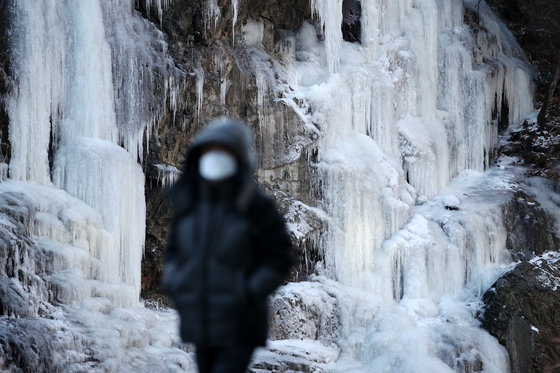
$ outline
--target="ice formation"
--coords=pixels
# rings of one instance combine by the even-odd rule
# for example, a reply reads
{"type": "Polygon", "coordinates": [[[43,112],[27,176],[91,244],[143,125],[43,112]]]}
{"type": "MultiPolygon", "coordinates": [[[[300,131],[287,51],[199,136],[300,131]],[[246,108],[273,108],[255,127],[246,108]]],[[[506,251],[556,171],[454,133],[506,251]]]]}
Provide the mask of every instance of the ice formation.
{"type": "Polygon", "coordinates": [[[235,45],[235,29],[237,21],[238,15],[238,0],[232,0],[233,13],[232,24],[232,45],[235,45]]]}
{"type": "MultiPolygon", "coordinates": [[[[140,122],[131,114],[138,104],[145,105],[148,99],[142,92],[151,82],[148,76],[143,83],[137,83],[134,61],[153,56],[157,52],[145,46],[162,42],[148,24],[138,26],[142,21],[133,17],[130,2],[75,2],[69,3],[38,0],[14,4],[17,18],[13,50],[17,56],[14,73],[19,88],[18,94],[8,99],[12,153],[9,169],[10,179],[39,183],[51,188],[55,186],[80,199],[97,211],[106,236],[102,241],[98,236],[74,237],[83,246],[92,246],[91,255],[100,261],[95,279],[123,285],[123,297],[112,296],[118,301],[114,305],[129,305],[137,303],[140,289],[140,263],[143,249],[145,224],[144,175],[136,160],[141,156],[143,136],[154,116],[146,116],[140,122]],[[132,44],[133,36],[126,34],[126,28],[134,29],[133,24],[143,33],[142,39],[132,44]],[[116,19],[124,15],[130,17],[126,22],[117,23],[116,19]],[[115,91],[115,82],[120,83],[118,92],[115,91]],[[124,144],[126,150],[118,146],[119,142],[124,144]],[[126,84],[139,84],[135,88],[126,84]]],[[[73,243],[58,236],[58,222],[52,228],[44,224],[55,221],[51,219],[40,225],[36,234],[67,244],[73,243]]],[[[87,278],[92,271],[84,270],[87,278]]],[[[38,216],[45,217],[41,211],[38,216]]]]}
{"type": "MultiPolygon", "coordinates": [[[[160,26],[162,22],[163,12],[168,6],[170,0],[146,0],[146,8],[149,16],[151,8],[154,7],[156,8],[158,19],[159,17],[160,24],[160,26]]],[[[129,5],[132,2],[128,2],[129,5]]]]}
{"type": "MultiPolygon", "coordinates": [[[[509,32],[494,19],[484,3],[480,7],[484,31],[474,32],[463,23],[464,8],[461,1],[424,1],[419,3],[405,0],[392,2],[362,1],[363,17],[367,26],[363,32],[364,44],[337,42],[343,53],[333,53],[330,46],[328,24],[324,25],[325,43],[317,41],[316,30],[310,25],[305,24],[298,38],[295,65],[299,78],[295,84],[297,95],[311,103],[314,121],[324,130],[319,152],[325,191],[324,207],[334,221],[326,245],[327,257],[334,276],[343,280],[370,271],[363,266],[369,266],[385,240],[400,229],[412,215],[414,205],[429,200],[447,186],[450,180],[465,170],[481,171],[488,167],[490,157],[497,142],[498,128],[497,119],[492,113],[500,112],[503,101],[516,108],[509,113],[509,123],[519,123],[532,109],[531,79],[522,53],[509,32]]],[[[329,1],[314,3],[315,9],[327,9],[329,1]]]]}
{"type": "Polygon", "coordinates": [[[217,0],[208,0],[205,4],[206,8],[206,11],[204,15],[204,19],[205,25],[208,29],[212,24],[213,27],[217,27],[218,22],[221,15],[221,13],[220,8],[217,3],[217,0]]]}
{"type": "MultiPolygon", "coordinates": [[[[269,351],[259,353],[267,359],[285,358],[290,354],[299,363],[309,356],[320,369],[339,371],[381,371],[398,372],[471,370],[481,361],[486,372],[507,372],[507,354],[491,336],[479,329],[473,314],[479,306],[478,297],[509,264],[499,204],[508,196],[516,172],[509,162],[485,172],[497,141],[502,104],[509,107],[508,124],[517,124],[532,110],[531,81],[523,55],[512,36],[483,3],[475,0],[362,0],[362,44],[344,42],[341,34],[342,0],[311,0],[311,8],[318,19],[318,29],[306,22],[297,35],[288,35],[281,48],[282,59],[270,58],[263,46],[264,25],[251,19],[241,29],[256,79],[260,142],[274,145],[259,155],[262,165],[270,168],[296,161],[303,147],[318,137],[318,173],[323,189],[319,208],[313,208],[329,225],[321,243],[325,253],[325,266],[314,282],[285,288],[284,294],[315,308],[321,308],[320,294],[329,294],[329,309],[337,307],[336,347],[330,332],[328,341],[275,341],[269,351]],[[286,124],[285,110],[293,110],[301,119],[309,138],[293,135],[286,124]],[[464,23],[465,9],[479,12],[480,28],[476,32],[464,23]]],[[[177,320],[170,314],[155,314],[138,306],[141,259],[145,225],[144,178],[137,161],[143,158],[144,145],[160,115],[151,111],[162,98],[176,114],[181,77],[165,56],[167,47],[159,30],[134,14],[131,0],[72,2],[33,0],[15,3],[14,76],[18,92],[7,99],[12,150],[10,164],[1,163],[2,181],[9,167],[9,180],[0,184],[0,192],[14,196],[33,216],[29,228],[38,245],[53,258],[51,283],[56,284],[59,299],[70,304],[64,320],[76,323],[100,354],[105,370],[192,370],[192,362],[170,336],[177,320]],[[155,97],[156,86],[165,87],[164,97],[155,97]]],[[[216,0],[208,0],[204,20],[207,27],[216,26],[221,14],[216,0]]],[[[163,187],[174,182],[179,171],[167,165],[156,165],[163,187]]],[[[203,108],[204,72],[200,66],[196,72],[197,117],[203,108]]],[[[147,0],[147,9],[156,8],[160,19],[168,0],[147,0]]],[[[239,3],[232,0],[234,39],[239,3]]],[[[228,81],[223,77],[219,100],[224,104],[228,81]]],[[[309,229],[303,222],[292,230],[301,235],[309,229]]],[[[546,196],[547,203],[559,205],[556,196],[546,196]]]]}
{"type": "Polygon", "coordinates": [[[488,167],[498,140],[498,121],[518,124],[533,110],[531,76],[523,53],[507,29],[497,20],[484,2],[435,0],[362,1],[362,44],[343,42],[340,30],[340,2],[334,0],[312,1],[312,8],[320,18],[320,29],[306,23],[298,35],[292,64],[297,73],[291,84],[299,101],[309,103],[312,112],[307,116],[321,131],[318,168],[323,187],[322,207],[329,216],[327,233],[322,237],[325,256],[324,275],[342,284],[340,292],[341,306],[342,353],[339,362],[359,371],[391,371],[408,372],[433,370],[440,372],[467,368],[480,360],[487,371],[508,371],[507,355],[497,341],[478,329],[471,310],[478,298],[509,264],[499,195],[507,196],[511,188],[508,184],[498,185],[508,175],[476,176],[488,167]],[[473,28],[464,24],[465,8],[470,12],[480,11],[479,24],[473,28]],[[508,118],[498,118],[505,103],[510,109],[508,118]],[[494,183],[496,189],[486,194],[482,185],[491,189],[494,183]],[[322,32],[324,41],[316,36],[322,32]]]}
{"type": "MultiPolygon", "coordinates": [[[[176,317],[171,313],[157,313],[139,306],[140,267],[144,244],[145,222],[144,176],[138,160],[143,158],[144,141],[159,118],[162,97],[156,97],[156,86],[164,87],[164,101],[174,113],[177,109],[178,81],[180,77],[166,55],[166,46],[161,33],[151,24],[134,13],[133,4],[129,0],[56,2],[44,0],[13,2],[15,18],[11,48],[14,58],[13,71],[18,93],[7,98],[12,150],[10,165],[2,163],[2,181],[9,174],[10,179],[0,184],[0,193],[23,211],[36,253],[21,262],[21,270],[33,278],[29,292],[43,301],[51,300],[65,306],[60,310],[43,310],[59,323],[61,335],[73,330],[85,337],[103,359],[95,368],[84,363],[79,370],[132,371],[150,371],[149,365],[159,370],[188,369],[193,360],[179,348],[176,334],[170,337],[169,329],[176,330],[176,317]],[[154,363],[159,348],[170,357],[170,365],[154,363]],[[45,256],[47,263],[36,263],[37,268],[42,268],[41,278],[34,274],[33,256],[45,256]],[[141,358],[136,351],[138,347],[146,348],[141,358]],[[164,319],[169,320],[158,326],[154,324],[164,319]]],[[[158,0],[155,4],[161,19],[161,10],[168,2],[158,0]]],[[[167,170],[164,182],[172,183],[175,173],[167,170]]],[[[18,288],[17,279],[9,285],[18,288]]],[[[75,356],[85,353],[76,349],[75,356]]]]}
{"type": "Polygon", "coordinates": [[[158,182],[161,182],[163,188],[169,187],[175,183],[179,177],[181,173],[181,171],[175,167],[170,165],[160,164],[155,164],[158,171],[158,182]]]}

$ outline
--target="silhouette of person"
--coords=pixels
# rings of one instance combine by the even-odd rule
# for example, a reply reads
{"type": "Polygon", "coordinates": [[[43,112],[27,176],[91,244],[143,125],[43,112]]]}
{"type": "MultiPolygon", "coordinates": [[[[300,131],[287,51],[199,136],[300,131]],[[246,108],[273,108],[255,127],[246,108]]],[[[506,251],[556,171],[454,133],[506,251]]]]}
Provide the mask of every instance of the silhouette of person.
{"type": "Polygon", "coordinates": [[[212,372],[236,373],[246,371],[255,347],[265,345],[267,335],[268,297],[285,279],[292,263],[292,247],[285,223],[271,198],[265,195],[252,178],[255,165],[251,131],[247,125],[238,121],[222,119],[213,122],[196,136],[186,155],[182,176],[170,191],[169,196],[175,209],[171,225],[162,284],[180,314],[180,334],[184,342],[194,343],[198,368],[201,373],[212,372]]]}

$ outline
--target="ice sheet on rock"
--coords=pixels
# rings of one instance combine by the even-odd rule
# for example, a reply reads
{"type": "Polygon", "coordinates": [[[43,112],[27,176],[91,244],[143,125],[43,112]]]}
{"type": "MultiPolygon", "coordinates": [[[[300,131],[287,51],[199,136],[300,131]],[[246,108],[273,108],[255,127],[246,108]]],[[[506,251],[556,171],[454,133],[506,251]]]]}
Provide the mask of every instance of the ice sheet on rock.
{"type": "Polygon", "coordinates": [[[30,272],[41,269],[47,276],[43,280],[49,283],[59,302],[69,303],[80,301],[90,296],[102,294],[113,301],[114,305],[127,304],[136,304],[138,299],[137,289],[123,280],[119,275],[119,259],[115,260],[116,244],[112,235],[106,230],[100,213],[82,201],[59,189],[32,184],[13,181],[7,181],[0,184],[0,193],[12,203],[17,203],[24,210],[28,232],[35,240],[34,248],[41,251],[40,262],[29,268],[30,272]]]}
{"type": "Polygon", "coordinates": [[[316,341],[307,339],[299,339],[293,340],[287,339],[269,342],[267,349],[257,349],[254,355],[251,369],[256,372],[285,371],[309,371],[313,372],[317,371],[324,372],[328,372],[333,371],[334,366],[334,362],[338,356],[338,349],[331,347],[327,347],[316,341]]]}
{"type": "Polygon", "coordinates": [[[186,351],[186,347],[181,344],[178,334],[178,319],[177,314],[174,310],[156,311],[137,306],[124,309],[120,308],[113,309],[106,313],[94,311],[93,307],[83,308],[76,308],[68,313],[67,319],[79,326],[80,331],[89,344],[90,349],[95,352],[94,358],[98,361],[95,368],[101,371],[138,372],[197,372],[192,353],[186,351]]]}
{"type": "Polygon", "coordinates": [[[325,194],[324,209],[331,217],[324,244],[327,270],[337,279],[346,285],[369,289],[371,283],[368,277],[374,273],[373,260],[383,241],[407,221],[411,215],[415,192],[406,184],[399,164],[384,154],[373,140],[367,136],[354,132],[346,134],[341,131],[337,136],[339,141],[323,153],[319,167],[323,179],[325,194]]]}
{"type": "MultiPolygon", "coordinates": [[[[292,312],[312,312],[314,306],[324,310],[322,316],[328,315],[333,309],[339,320],[337,345],[341,354],[329,371],[368,372],[372,371],[413,372],[428,370],[439,372],[461,371],[483,366],[486,372],[509,372],[509,360],[506,351],[495,339],[479,328],[476,316],[482,305],[480,295],[503,273],[513,267],[505,244],[506,233],[502,223],[502,204],[510,199],[515,189],[515,184],[523,175],[523,169],[517,168],[512,159],[503,158],[498,165],[484,173],[466,172],[451,182],[449,186],[431,200],[415,208],[413,217],[384,243],[371,259],[372,271],[367,274],[368,287],[364,291],[323,277],[317,277],[310,283],[291,284],[279,290],[278,295],[285,297],[291,292],[301,297],[293,296],[292,312]],[[448,209],[452,205],[460,209],[448,209]]],[[[329,339],[317,332],[317,342],[329,347],[329,339]]],[[[298,331],[314,331],[313,325],[299,325],[298,331]]]]}

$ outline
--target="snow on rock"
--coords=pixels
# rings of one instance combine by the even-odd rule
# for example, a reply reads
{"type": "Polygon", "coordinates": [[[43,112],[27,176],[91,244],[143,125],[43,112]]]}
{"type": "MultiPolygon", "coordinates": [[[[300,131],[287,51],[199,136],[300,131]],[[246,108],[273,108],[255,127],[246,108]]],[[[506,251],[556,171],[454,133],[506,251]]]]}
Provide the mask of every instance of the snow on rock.
{"type": "Polygon", "coordinates": [[[275,372],[313,372],[313,373],[334,371],[335,363],[339,353],[336,348],[325,346],[315,341],[306,339],[287,339],[269,342],[267,349],[258,349],[254,356],[250,371],[254,373],[275,372]]]}
{"type": "Polygon", "coordinates": [[[272,328],[270,335],[271,340],[300,339],[315,340],[327,345],[333,344],[337,339],[337,328],[339,324],[336,306],[336,300],[333,295],[328,293],[328,289],[317,282],[301,282],[289,284],[280,288],[271,299],[270,317],[272,328]]]}

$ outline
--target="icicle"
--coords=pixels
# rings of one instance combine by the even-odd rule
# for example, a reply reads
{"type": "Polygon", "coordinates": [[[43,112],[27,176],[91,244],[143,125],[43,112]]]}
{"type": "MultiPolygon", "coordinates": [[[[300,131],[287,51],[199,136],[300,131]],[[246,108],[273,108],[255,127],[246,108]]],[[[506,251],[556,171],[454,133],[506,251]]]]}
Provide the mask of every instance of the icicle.
{"type": "Polygon", "coordinates": [[[43,184],[50,184],[48,166],[48,150],[51,132],[51,128],[55,129],[59,122],[65,94],[66,82],[65,74],[67,41],[64,27],[66,18],[70,16],[68,10],[58,4],[54,5],[41,1],[26,1],[14,3],[16,16],[14,20],[15,28],[12,32],[13,38],[13,55],[20,57],[12,59],[15,82],[18,88],[18,93],[7,98],[7,111],[10,118],[10,129],[9,134],[11,146],[10,174],[12,179],[33,181],[43,184]]]}
{"type": "Polygon", "coordinates": [[[232,26],[232,45],[235,45],[235,29],[237,21],[238,13],[238,0],[232,0],[233,13],[232,26]]]}
{"type": "MultiPolygon", "coordinates": [[[[175,123],[176,115],[178,104],[179,88],[175,81],[174,77],[171,75],[164,81],[165,87],[165,97],[164,102],[167,103],[173,112],[173,123],[175,123]]],[[[150,135],[148,134],[147,138],[150,138],[150,135]]]]}
{"type": "MultiPolygon", "coordinates": [[[[168,7],[169,3],[170,0],[155,0],[155,7],[156,7],[158,17],[160,22],[160,27],[162,24],[163,11],[168,7]]],[[[146,0],[146,8],[148,13],[148,17],[150,14],[150,10],[152,6],[152,1],[154,1],[154,0],[146,0]]]]}
{"type": "Polygon", "coordinates": [[[321,22],[321,27],[325,37],[325,45],[327,56],[327,61],[329,68],[329,72],[332,74],[337,72],[340,61],[340,50],[343,39],[341,30],[342,18],[342,0],[311,0],[311,6],[313,13],[317,15],[321,22]]]}
{"type": "MultiPolygon", "coordinates": [[[[169,97],[176,96],[180,79],[184,74],[177,69],[167,55],[167,45],[164,39],[163,33],[147,20],[140,17],[134,17],[131,1],[125,0],[101,1],[106,33],[112,52],[112,74],[119,142],[123,144],[126,150],[130,152],[133,158],[143,161],[145,152],[150,150],[143,145],[149,145],[149,141],[143,141],[149,138],[155,127],[161,120],[168,103],[170,111],[177,112],[177,100],[168,101],[169,97]],[[160,91],[163,84],[163,92],[160,91]],[[162,106],[162,96],[164,100],[162,106]]],[[[160,5],[165,9],[169,0],[159,0],[160,5]]]]}
{"type": "Polygon", "coordinates": [[[103,277],[113,278],[108,273],[118,274],[118,278],[130,287],[136,298],[128,298],[126,304],[134,304],[140,292],[140,265],[142,256],[145,231],[144,177],[140,167],[125,150],[108,141],[89,138],[79,138],[68,144],[62,143],[56,157],[53,178],[55,184],[99,211],[103,219],[104,226],[114,239],[114,243],[100,259],[102,263],[102,271],[108,271],[103,277]]]}
{"type": "Polygon", "coordinates": [[[158,182],[161,182],[163,189],[173,185],[179,177],[182,172],[175,167],[170,165],[160,164],[153,165],[157,168],[158,172],[158,179],[157,177],[158,182]]]}
{"type": "Polygon", "coordinates": [[[206,11],[204,17],[205,28],[209,28],[211,24],[212,22],[215,29],[216,28],[218,24],[219,19],[221,15],[221,11],[220,8],[217,3],[216,0],[208,0],[206,3],[206,11]]]}
{"type": "Polygon", "coordinates": [[[0,164],[0,182],[1,182],[7,179],[8,177],[9,164],[2,162],[0,164]]]}
{"type": "Polygon", "coordinates": [[[204,71],[201,66],[196,72],[196,84],[197,106],[197,118],[200,122],[203,103],[204,87],[204,71]]]}
{"type": "Polygon", "coordinates": [[[221,105],[225,106],[226,104],[227,86],[227,77],[223,76],[221,81],[220,88],[220,101],[221,105]]]}

